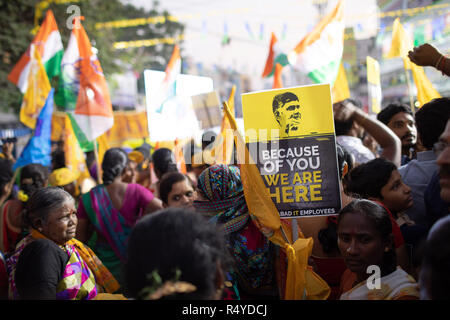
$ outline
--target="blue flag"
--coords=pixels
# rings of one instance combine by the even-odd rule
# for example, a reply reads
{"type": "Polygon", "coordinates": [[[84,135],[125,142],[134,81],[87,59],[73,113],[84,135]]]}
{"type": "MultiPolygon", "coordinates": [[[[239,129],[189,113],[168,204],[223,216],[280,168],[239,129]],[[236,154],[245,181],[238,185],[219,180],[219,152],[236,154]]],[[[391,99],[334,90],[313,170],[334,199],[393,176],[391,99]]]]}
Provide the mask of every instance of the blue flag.
{"type": "Polygon", "coordinates": [[[54,89],[52,88],[48,95],[44,106],[41,111],[37,120],[35,129],[32,136],[13,167],[13,171],[20,167],[33,163],[38,163],[44,166],[49,167],[51,163],[51,127],[53,108],[53,101],[54,89]]]}

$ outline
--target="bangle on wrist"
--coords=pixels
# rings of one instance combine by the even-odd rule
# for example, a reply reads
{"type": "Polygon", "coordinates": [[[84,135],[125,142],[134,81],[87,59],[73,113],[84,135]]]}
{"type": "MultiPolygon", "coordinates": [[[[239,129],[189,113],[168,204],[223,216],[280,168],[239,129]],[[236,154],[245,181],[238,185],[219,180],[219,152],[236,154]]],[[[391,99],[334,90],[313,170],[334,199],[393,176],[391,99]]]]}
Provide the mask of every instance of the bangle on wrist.
{"type": "Polygon", "coordinates": [[[441,54],[435,65],[435,68],[439,70],[438,68],[440,63],[441,63],[442,60],[444,56],[441,54]]]}
{"type": "Polygon", "coordinates": [[[441,71],[442,74],[445,75],[444,70],[445,70],[445,66],[447,61],[447,58],[444,56],[442,56],[442,58],[438,66],[437,70],[441,71]]]}

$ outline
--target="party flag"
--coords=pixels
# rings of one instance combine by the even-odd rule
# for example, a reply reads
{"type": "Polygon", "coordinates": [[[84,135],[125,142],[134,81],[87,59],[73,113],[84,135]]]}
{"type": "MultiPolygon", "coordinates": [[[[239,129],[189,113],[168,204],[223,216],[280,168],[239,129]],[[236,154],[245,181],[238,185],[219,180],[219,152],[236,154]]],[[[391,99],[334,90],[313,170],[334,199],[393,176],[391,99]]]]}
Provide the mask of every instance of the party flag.
{"type": "MultiPolygon", "coordinates": [[[[232,155],[234,144],[233,135],[230,122],[228,118],[225,113],[223,115],[220,132],[215,141],[214,146],[212,150],[212,154],[215,158],[214,164],[230,164],[232,159],[232,155]]],[[[236,85],[233,85],[227,102],[230,111],[233,116],[235,112],[234,107],[234,101],[236,89],[236,85]]]]}
{"type": "Polygon", "coordinates": [[[83,141],[93,141],[113,126],[114,120],[112,107],[109,93],[106,81],[99,61],[95,52],[91,46],[89,39],[80,21],[84,17],[76,17],[73,29],[70,36],[68,46],[64,54],[62,62],[62,79],[63,87],[62,89],[65,102],[65,108],[71,118],[74,131],[81,145],[83,141]]]}
{"type": "Polygon", "coordinates": [[[47,100],[51,87],[47,74],[42,63],[38,49],[32,44],[31,49],[32,58],[29,62],[27,89],[24,95],[20,111],[20,121],[32,129],[35,128],[37,119],[47,100]]]}
{"type": "Polygon", "coordinates": [[[276,63],[274,76],[274,80],[273,87],[271,88],[276,89],[281,88],[283,87],[282,78],[282,69],[283,67],[278,63],[276,63]]]}
{"type": "Polygon", "coordinates": [[[350,98],[350,92],[348,83],[345,71],[345,69],[342,62],[341,61],[337,77],[332,88],[332,95],[333,103],[336,103],[344,100],[350,98]]]}
{"type": "Polygon", "coordinates": [[[20,167],[33,163],[38,163],[48,167],[51,165],[51,128],[53,108],[53,99],[54,89],[52,88],[49,93],[44,106],[40,112],[33,134],[14,165],[12,170],[15,170],[20,167]]]}
{"type": "Polygon", "coordinates": [[[61,61],[63,54],[63,47],[60,34],[52,11],[48,10],[45,18],[38,32],[32,41],[26,52],[23,54],[8,76],[8,79],[18,87],[22,93],[26,93],[28,86],[30,69],[31,71],[32,55],[31,49],[33,45],[38,50],[48,77],[50,80],[55,76],[61,74],[61,61]]]}
{"type": "Polygon", "coordinates": [[[181,73],[181,62],[180,51],[178,45],[175,45],[170,59],[166,67],[165,72],[165,76],[160,88],[158,97],[155,97],[154,102],[157,107],[155,111],[161,113],[165,102],[175,97],[176,93],[177,76],[181,73]]]}
{"type": "Polygon", "coordinates": [[[229,109],[227,103],[224,103],[224,111],[230,123],[231,127],[235,132],[234,136],[235,140],[241,177],[244,188],[244,196],[250,212],[252,216],[252,221],[260,228],[264,228],[264,232],[271,231],[270,241],[278,245],[286,255],[287,259],[287,272],[285,281],[286,285],[285,291],[283,297],[286,300],[300,300],[304,299],[319,300],[326,300],[330,293],[330,289],[326,282],[317,275],[308,264],[308,259],[311,255],[313,243],[312,238],[305,238],[299,229],[299,239],[293,239],[290,227],[290,223],[282,223],[277,209],[271,198],[268,189],[266,188],[255,162],[250,160],[251,156],[245,144],[244,139],[238,130],[236,121],[229,109]]]}
{"type": "Polygon", "coordinates": [[[268,77],[273,75],[275,71],[275,67],[276,63],[278,63],[282,66],[284,66],[288,64],[288,59],[286,54],[282,52],[282,51],[278,44],[278,40],[275,34],[272,31],[271,35],[271,39],[269,48],[269,52],[267,57],[265,66],[264,70],[262,74],[262,77],[268,77]]]}
{"type": "Polygon", "coordinates": [[[387,55],[387,58],[401,57],[403,60],[405,69],[410,69],[417,89],[417,99],[419,102],[420,106],[428,102],[432,99],[441,97],[425,74],[423,67],[417,65],[411,62],[408,57],[408,51],[413,49],[414,45],[410,37],[400,22],[399,18],[396,18],[393,25],[391,48],[387,55]]]}
{"type": "Polygon", "coordinates": [[[337,76],[343,52],[344,36],[344,22],[343,17],[344,1],[340,0],[334,9],[328,14],[315,26],[313,30],[304,37],[297,45],[288,57],[290,64],[295,65],[302,73],[307,74],[310,79],[315,83],[329,83],[333,84],[337,76]]]}

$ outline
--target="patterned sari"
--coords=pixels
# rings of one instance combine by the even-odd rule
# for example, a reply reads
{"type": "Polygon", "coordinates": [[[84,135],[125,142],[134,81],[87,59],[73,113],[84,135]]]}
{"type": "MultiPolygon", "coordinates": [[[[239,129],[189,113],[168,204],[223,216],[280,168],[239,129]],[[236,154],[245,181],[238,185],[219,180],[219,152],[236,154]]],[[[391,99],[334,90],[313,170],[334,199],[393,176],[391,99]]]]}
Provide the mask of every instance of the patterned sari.
{"type": "Polygon", "coordinates": [[[92,189],[89,193],[83,194],[81,200],[90,221],[94,226],[97,233],[107,241],[106,243],[99,241],[95,238],[89,243],[101,260],[120,282],[122,271],[122,265],[125,260],[127,242],[133,225],[127,221],[118,210],[114,208],[112,201],[104,185],[98,185],[92,189]]]}
{"type": "Polygon", "coordinates": [[[210,222],[220,225],[226,235],[227,246],[235,261],[235,267],[233,271],[236,275],[244,299],[246,293],[251,296],[265,295],[272,296],[276,292],[274,272],[274,249],[269,241],[253,223],[246,204],[241,181],[239,167],[223,165],[214,165],[203,171],[198,180],[198,191],[204,199],[203,201],[194,201],[194,206],[196,210],[209,219],[210,222]]]}
{"type": "MultiPolygon", "coordinates": [[[[76,239],[72,239],[67,242],[60,248],[67,253],[69,258],[62,276],[62,280],[59,283],[56,290],[56,300],[90,300],[95,298],[99,292],[106,292],[111,293],[119,289],[120,286],[111,274],[91,250],[76,239]]],[[[19,298],[15,282],[15,273],[16,267],[20,254],[27,245],[38,239],[47,239],[44,235],[33,229],[30,234],[19,242],[14,253],[7,261],[10,287],[9,288],[9,298],[14,299],[19,298]]]]}
{"type": "Polygon", "coordinates": [[[408,274],[399,267],[397,267],[397,270],[385,276],[380,278],[380,288],[369,289],[365,280],[341,295],[340,300],[415,300],[419,300],[419,291],[418,286],[413,277],[408,274]]]}

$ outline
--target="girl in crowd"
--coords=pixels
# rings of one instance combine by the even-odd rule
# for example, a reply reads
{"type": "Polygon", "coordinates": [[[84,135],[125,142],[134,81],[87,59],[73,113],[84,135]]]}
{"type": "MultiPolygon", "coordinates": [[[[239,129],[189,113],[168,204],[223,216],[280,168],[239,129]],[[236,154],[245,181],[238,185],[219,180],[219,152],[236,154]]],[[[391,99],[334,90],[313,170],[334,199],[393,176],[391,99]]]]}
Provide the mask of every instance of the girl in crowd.
{"type": "Polygon", "coordinates": [[[414,279],[397,266],[396,254],[392,231],[392,222],[386,210],[376,203],[369,200],[354,200],[340,211],[338,221],[338,246],[348,268],[342,276],[341,288],[342,294],[340,300],[394,300],[419,299],[418,287],[414,279]],[[370,271],[369,266],[379,270],[379,278],[368,279],[375,271],[370,271]]]}
{"type": "Polygon", "coordinates": [[[169,208],[146,217],[137,223],[129,239],[127,261],[125,265],[126,293],[130,297],[136,299],[150,299],[154,300],[165,299],[201,300],[205,299],[210,300],[220,299],[225,281],[225,272],[229,267],[231,260],[227,254],[223,234],[214,225],[206,223],[204,219],[200,214],[181,208],[169,208]]]}
{"type": "Polygon", "coordinates": [[[189,177],[179,172],[171,172],[164,175],[160,181],[159,190],[159,194],[165,208],[170,207],[183,207],[191,209],[194,209],[193,204],[196,196],[196,192],[194,189],[193,183],[189,177]]]}
{"type": "Polygon", "coordinates": [[[148,213],[162,209],[161,201],[155,198],[149,190],[138,184],[130,184],[123,182],[122,178],[128,174],[128,158],[126,152],[119,148],[113,148],[106,151],[102,164],[103,176],[103,184],[96,186],[88,193],[82,195],[77,214],[79,219],[77,231],[77,238],[84,243],[88,243],[118,281],[122,283],[122,267],[126,253],[126,244],[132,228],[140,217],[148,213]]]}
{"type": "Polygon", "coordinates": [[[419,225],[415,224],[402,212],[413,205],[413,199],[411,193],[411,188],[404,184],[396,166],[391,162],[382,158],[377,158],[352,169],[344,180],[345,189],[347,193],[354,196],[376,201],[386,209],[392,220],[396,248],[399,265],[407,272],[413,272],[410,263],[412,260],[416,248],[426,234],[427,230],[419,225]]]}
{"type": "MultiPolygon", "coordinates": [[[[25,207],[28,200],[35,191],[48,185],[48,169],[40,164],[30,164],[20,168],[20,189],[18,193],[18,199],[13,199],[6,201],[1,209],[0,226],[0,250],[6,254],[14,250],[15,246],[21,235],[23,223],[22,222],[22,209],[25,207]]],[[[26,234],[27,230],[23,230],[26,234]]]]}
{"type": "Polygon", "coordinates": [[[14,253],[7,261],[9,277],[10,298],[17,299],[84,300],[94,299],[100,291],[111,293],[119,289],[119,284],[90,249],[75,239],[77,221],[75,203],[69,193],[58,187],[47,187],[40,189],[33,193],[27,204],[24,215],[25,221],[30,229],[30,234],[19,242],[14,253]]]}
{"type": "Polygon", "coordinates": [[[265,298],[278,299],[278,290],[275,277],[275,247],[261,232],[253,222],[249,214],[243,191],[239,168],[235,166],[215,165],[206,169],[199,177],[197,191],[198,200],[194,201],[194,208],[213,223],[219,225],[225,233],[227,247],[234,259],[234,267],[232,273],[237,281],[239,293],[242,299],[265,298]]]}

